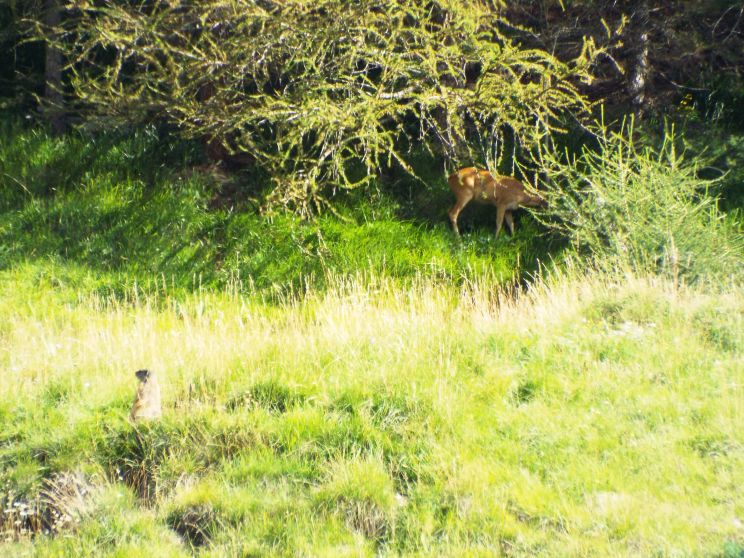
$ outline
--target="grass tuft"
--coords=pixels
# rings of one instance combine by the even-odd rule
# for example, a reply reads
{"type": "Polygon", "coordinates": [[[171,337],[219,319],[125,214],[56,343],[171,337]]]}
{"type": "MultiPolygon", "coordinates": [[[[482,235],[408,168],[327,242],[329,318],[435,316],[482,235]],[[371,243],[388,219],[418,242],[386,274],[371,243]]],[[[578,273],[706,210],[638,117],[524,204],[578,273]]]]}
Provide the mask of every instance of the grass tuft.
{"type": "Polygon", "coordinates": [[[357,459],[329,464],[326,480],[318,488],[316,495],[316,505],[325,512],[338,514],[350,528],[379,543],[384,542],[394,524],[394,517],[396,505],[396,496],[392,481],[380,456],[376,458],[357,459]]]}

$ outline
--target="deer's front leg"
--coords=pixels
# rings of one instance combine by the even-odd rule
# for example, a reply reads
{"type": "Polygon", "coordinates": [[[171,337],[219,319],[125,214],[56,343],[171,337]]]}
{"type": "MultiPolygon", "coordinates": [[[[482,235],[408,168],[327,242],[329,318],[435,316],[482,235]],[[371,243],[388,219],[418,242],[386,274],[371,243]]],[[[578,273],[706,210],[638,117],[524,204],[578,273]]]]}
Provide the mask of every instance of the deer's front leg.
{"type": "Polygon", "coordinates": [[[497,206],[496,223],[496,239],[499,235],[504,221],[506,210],[505,206],[497,206]]]}
{"type": "Polygon", "coordinates": [[[464,191],[459,194],[455,204],[448,212],[454,233],[459,237],[460,233],[458,226],[458,218],[461,211],[472,199],[472,193],[464,191]]]}

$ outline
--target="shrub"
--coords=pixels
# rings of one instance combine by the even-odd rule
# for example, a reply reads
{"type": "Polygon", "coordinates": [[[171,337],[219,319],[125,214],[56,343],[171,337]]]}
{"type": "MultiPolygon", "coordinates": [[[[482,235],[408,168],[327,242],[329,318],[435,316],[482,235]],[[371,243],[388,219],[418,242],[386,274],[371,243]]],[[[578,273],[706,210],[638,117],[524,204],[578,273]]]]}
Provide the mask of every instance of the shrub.
{"type": "Polygon", "coordinates": [[[734,277],[743,270],[744,242],[733,220],[726,220],[711,192],[716,182],[699,178],[696,160],[688,161],[676,148],[674,133],[667,133],[659,148],[640,145],[634,140],[633,122],[617,131],[611,131],[603,124],[598,126],[595,146],[584,146],[578,155],[570,156],[556,149],[541,152],[541,163],[550,177],[548,186],[550,207],[541,217],[544,223],[557,230],[570,240],[576,250],[600,267],[619,268],[658,273],[693,282],[701,280],[734,277]]]}

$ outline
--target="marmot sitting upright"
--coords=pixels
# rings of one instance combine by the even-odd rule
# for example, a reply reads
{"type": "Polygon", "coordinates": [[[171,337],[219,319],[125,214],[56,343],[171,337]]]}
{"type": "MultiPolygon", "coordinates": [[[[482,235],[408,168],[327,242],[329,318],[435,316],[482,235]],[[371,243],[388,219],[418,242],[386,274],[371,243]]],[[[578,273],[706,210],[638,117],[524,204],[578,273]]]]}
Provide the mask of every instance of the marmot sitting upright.
{"type": "Polygon", "coordinates": [[[135,374],[140,381],[130,415],[131,420],[151,419],[158,418],[161,416],[161,404],[160,389],[155,374],[149,370],[148,369],[138,370],[135,374]]]}

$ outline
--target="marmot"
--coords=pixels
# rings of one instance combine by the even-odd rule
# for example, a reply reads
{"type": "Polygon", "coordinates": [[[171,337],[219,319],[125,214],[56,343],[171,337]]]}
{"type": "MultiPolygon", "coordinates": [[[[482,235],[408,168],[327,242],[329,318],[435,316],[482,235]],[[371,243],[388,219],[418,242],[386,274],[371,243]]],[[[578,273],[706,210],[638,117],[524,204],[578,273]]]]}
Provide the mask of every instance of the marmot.
{"type": "Polygon", "coordinates": [[[145,369],[136,371],[135,375],[140,381],[130,415],[131,420],[152,419],[161,417],[161,404],[160,389],[155,375],[152,371],[145,369]]]}

